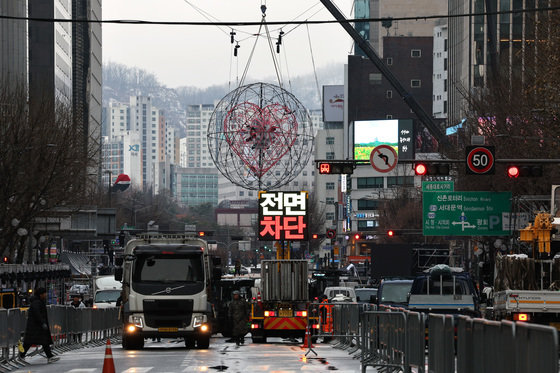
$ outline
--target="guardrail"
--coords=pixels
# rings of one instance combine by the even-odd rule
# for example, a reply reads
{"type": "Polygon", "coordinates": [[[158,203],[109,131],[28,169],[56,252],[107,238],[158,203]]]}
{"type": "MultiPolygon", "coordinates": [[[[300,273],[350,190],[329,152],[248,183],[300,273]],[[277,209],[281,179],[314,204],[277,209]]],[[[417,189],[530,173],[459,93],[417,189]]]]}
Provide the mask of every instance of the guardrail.
{"type": "MultiPolygon", "coordinates": [[[[115,338],[120,335],[122,323],[119,319],[119,308],[114,307],[103,309],[82,308],[78,309],[70,306],[48,305],[47,310],[51,335],[54,343],[53,352],[63,352],[89,345],[104,344],[108,338],[115,338]]],[[[27,309],[0,309],[0,371],[4,371],[19,368],[27,364],[18,358],[18,351],[17,346],[24,333],[27,321],[27,309]]],[[[28,355],[40,353],[39,347],[33,351],[29,350],[28,355]]]]}
{"type": "Polygon", "coordinates": [[[346,350],[361,361],[362,373],[370,366],[386,372],[450,373],[448,372],[467,373],[475,372],[480,373],[558,373],[559,366],[558,333],[555,327],[520,322],[496,321],[457,315],[425,314],[390,307],[377,310],[375,306],[352,303],[323,303],[312,305],[311,312],[319,313],[319,325],[315,327],[314,338],[333,339],[332,347],[346,350]],[[325,317],[330,306],[331,321],[325,317]]]}

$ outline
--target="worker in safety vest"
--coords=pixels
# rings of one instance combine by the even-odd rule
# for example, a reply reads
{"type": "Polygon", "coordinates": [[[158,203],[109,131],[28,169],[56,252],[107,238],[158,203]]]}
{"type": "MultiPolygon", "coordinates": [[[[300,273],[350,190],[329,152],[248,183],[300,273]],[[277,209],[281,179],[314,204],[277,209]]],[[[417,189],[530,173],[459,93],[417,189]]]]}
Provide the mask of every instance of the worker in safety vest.
{"type": "Polygon", "coordinates": [[[324,333],[331,333],[332,335],[333,330],[332,309],[334,305],[330,304],[328,298],[323,294],[323,299],[319,307],[320,320],[321,330],[324,333]]]}

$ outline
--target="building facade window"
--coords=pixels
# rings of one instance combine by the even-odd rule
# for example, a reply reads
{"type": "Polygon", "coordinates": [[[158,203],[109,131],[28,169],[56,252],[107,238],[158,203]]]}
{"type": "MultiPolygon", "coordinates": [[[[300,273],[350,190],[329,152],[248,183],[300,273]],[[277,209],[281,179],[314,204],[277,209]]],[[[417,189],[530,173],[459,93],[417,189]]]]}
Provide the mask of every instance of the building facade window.
{"type": "Polygon", "coordinates": [[[359,177],[361,178],[357,178],[357,188],[360,189],[379,188],[383,188],[384,186],[384,182],[383,177],[359,177]]]}
{"type": "Polygon", "coordinates": [[[421,86],[421,80],[417,79],[412,79],[410,82],[411,87],[414,88],[420,88],[421,86]]]}
{"type": "Polygon", "coordinates": [[[393,59],[392,57],[388,57],[386,60],[386,64],[389,66],[391,66],[393,63],[393,59]]]}
{"type": "Polygon", "coordinates": [[[379,222],[375,220],[358,220],[358,230],[364,231],[369,230],[370,230],[373,228],[379,227],[379,222]]]}
{"type": "Polygon", "coordinates": [[[380,200],[371,200],[362,199],[358,200],[358,210],[375,210],[379,209],[380,204],[380,200]]]}
{"type": "Polygon", "coordinates": [[[326,185],[326,190],[334,190],[335,188],[335,183],[333,182],[327,182],[326,185]]]}
{"type": "Polygon", "coordinates": [[[334,160],[335,158],[335,153],[333,152],[326,152],[326,159],[329,160],[334,160]]]}
{"type": "Polygon", "coordinates": [[[420,58],[421,56],[421,50],[419,49],[412,49],[411,52],[411,57],[414,58],[420,58]]]}
{"type": "Polygon", "coordinates": [[[326,137],[326,145],[334,145],[335,143],[335,138],[333,137],[326,137]]]}
{"type": "Polygon", "coordinates": [[[386,98],[390,99],[391,98],[393,97],[392,90],[387,90],[386,93],[386,98]]]}
{"type": "Polygon", "coordinates": [[[414,186],[414,177],[412,176],[390,176],[392,177],[387,177],[387,186],[388,188],[398,186],[414,186]]]}

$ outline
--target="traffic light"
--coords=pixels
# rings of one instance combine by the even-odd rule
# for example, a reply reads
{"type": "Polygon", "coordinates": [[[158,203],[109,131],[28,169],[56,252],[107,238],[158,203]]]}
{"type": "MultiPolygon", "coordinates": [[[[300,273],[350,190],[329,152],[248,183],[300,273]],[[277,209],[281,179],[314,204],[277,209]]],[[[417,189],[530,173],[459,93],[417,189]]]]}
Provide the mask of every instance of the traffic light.
{"type": "Polygon", "coordinates": [[[527,177],[543,177],[543,165],[515,165],[511,164],[513,165],[508,165],[506,170],[508,178],[527,177]]]}
{"type": "Polygon", "coordinates": [[[353,174],[354,166],[354,161],[322,161],[318,163],[319,174],[353,174]]]}
{"type": "Polygon", "coordinates": [[[355,240],[359,240],[363,239],[363,235],[359,233],[355,233],[357,234],[353,234],[355,235],[353,236],[355,240]]]}
{"type": "Polygon", "coordinates": [[[3,259],[3,263],[6,264],[9,262],[9,258],[6,256],[4,256],[3,259]]]}
{"type": "Polygon", "coordinates": [[[414,164],[414,171],[417,176],[434,176],[438,175],[441,176],[445,176],[449,175],[450,171],[450,165],[447,163],[436,163],[420,162],[414,164]]]}
{"type": "Polygon", "coordinates": [[[395,233],[393,230],[388,230],[387,232],[387,236],[390,237],[394,237],[395,233]]]}
{"type": "Polygon", "coordinates": [[[199,231],[198,234],[199,237],[203,237],[206,236],[206,232],[202,231],[199,231]]]}
{"type": "Polygon", "coordinates": [[[315,233],[313,234],[312,235],[312,239],[318,239],[319,237],[319,235],[315,233]]]}

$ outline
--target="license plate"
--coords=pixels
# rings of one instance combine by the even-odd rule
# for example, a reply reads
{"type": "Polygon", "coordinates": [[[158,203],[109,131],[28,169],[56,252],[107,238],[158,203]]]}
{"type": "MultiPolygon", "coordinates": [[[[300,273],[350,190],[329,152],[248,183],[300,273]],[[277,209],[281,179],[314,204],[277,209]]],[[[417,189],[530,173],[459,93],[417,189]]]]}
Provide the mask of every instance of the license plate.
{"type": "Polygon", "coordinates": [[[292,317],[293,315],[292,316],[292,311],[290,310],[279,310],[279,316],[282,317],[292,317]]]}
{"type": "Polygon", "coordinates": [[[162,327],[158,328],[158,331],[161,332],[177,332],[178,330],[178,328],[174,327],[162,327]]]}

